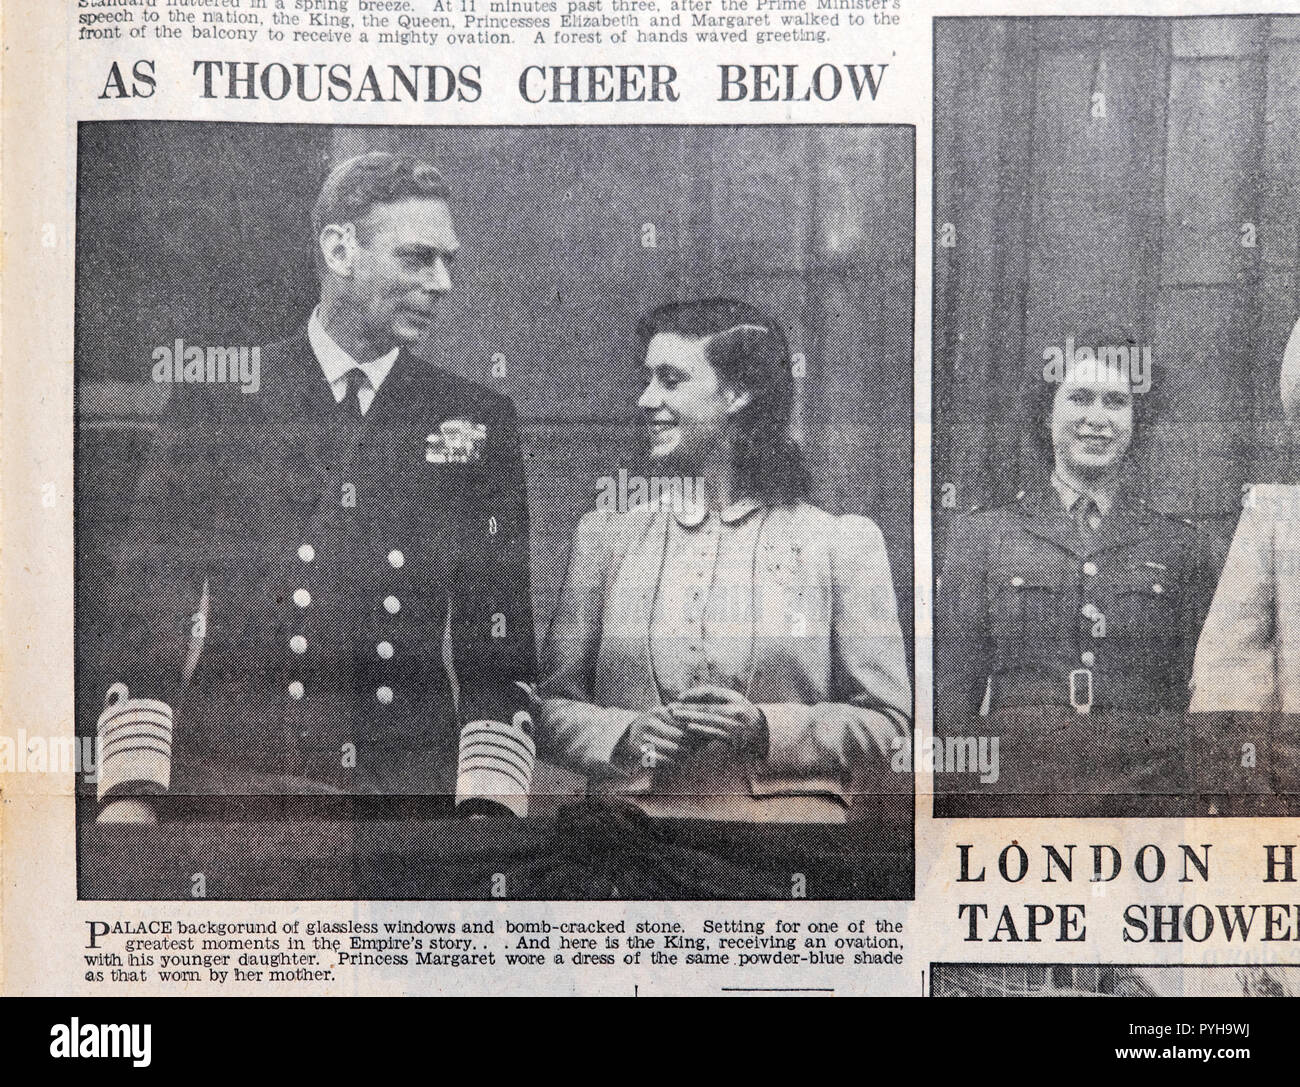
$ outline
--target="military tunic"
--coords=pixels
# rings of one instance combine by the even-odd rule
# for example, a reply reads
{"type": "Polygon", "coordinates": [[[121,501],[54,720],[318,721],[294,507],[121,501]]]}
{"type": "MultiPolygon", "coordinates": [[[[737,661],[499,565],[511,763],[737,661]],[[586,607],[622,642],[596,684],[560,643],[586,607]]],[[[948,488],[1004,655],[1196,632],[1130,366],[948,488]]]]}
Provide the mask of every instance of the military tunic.
{"type": "Polygon", "coordinates": [[[1222,543],[1190,522],[1157,511],[1122,494],[1092,532],[1085,531],[1056,494],[1046,489],[1022,494],[1014,503],[958,517],[951,527],[936,598],[935,621],[936,739],[986,735],[1000,738],[998,781],[981,783],[973,774],[949,773],[936,779],[938,791],[1061,795],[1182,789],[1182,715],[1187,707],[1193,654],[1223,556],[1222,543]]]}
{"type": "Polygon", "coordinates": [[[507,398],[426,364],[403,349],[364,416],[336,405],[304,332],[288,342],[262,349],[260,393],[212,387],[180,388],[154,456],[144,471],[106,628],[102,682],[126,681],[133,696],[164,700],[176,709],[172,793],[453,795],[459,732],[464,723],[487,718],[508,721],[531,705],[523,686],[535,680],[535,652],[528,572],[528,519],[516,418],[507,398]]]}

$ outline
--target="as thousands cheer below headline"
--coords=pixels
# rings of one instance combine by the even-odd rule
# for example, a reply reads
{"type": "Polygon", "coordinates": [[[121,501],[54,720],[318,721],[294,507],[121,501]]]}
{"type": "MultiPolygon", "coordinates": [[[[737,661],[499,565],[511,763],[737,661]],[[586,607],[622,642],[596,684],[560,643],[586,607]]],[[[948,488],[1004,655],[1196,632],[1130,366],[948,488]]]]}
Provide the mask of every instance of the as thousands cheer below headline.
{"type": "MultiPolygon", "coordinates": [[[[193,75],[202,77],[202,97],[280,101],[294,94],[300,101],[360,102],[478,102],[483,95],[482,71],[478,65],[464,65],[454,70],[446,65],[366,65],[363,70],[346,63],[325,64],[200,60],[194,62],[193,75]]],[[[520,71],[517,84],[519,96],[531,103],[679,102],[678,70],[669,64],[526,66],[520,71]]],[[[798,64],[758,64],[747,66],[723,63],[716,66],[720,79],[718,101],[831,101],[841,96],[876,101],[888,64],[821,64],[810,70],[798,64]]],[[[116,66],[101,97],[127,94],[116,66]]],[[[152,85],[152,71],[136,74],[152,85]]]]}

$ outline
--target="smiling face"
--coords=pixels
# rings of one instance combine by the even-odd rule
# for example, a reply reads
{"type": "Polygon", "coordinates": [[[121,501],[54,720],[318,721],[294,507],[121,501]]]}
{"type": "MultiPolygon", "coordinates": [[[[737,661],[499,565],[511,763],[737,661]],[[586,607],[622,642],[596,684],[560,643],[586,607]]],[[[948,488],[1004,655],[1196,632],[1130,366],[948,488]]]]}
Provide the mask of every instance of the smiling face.
{"type": "Polygon", "coordinates": [[[419,197],[373,206],[354,227],[326,227],[321,242],[327,267],[336,274],[336,291],[347,312],[346,322],[353,337],[371,357],[378,358],[394,347],[417,341],[432,325],[438,299],[451,288],[450,266],[459,248],[448,203],[437,198],[419,197]]]}
{"type": "Polygon", "coordinates": [[[730,418],[749,399],[727,386],[705,355],[705,340],[690,339],[669,333],[659,333],[650,340],[645,357],[647,385],[638,402],[649,427],[651,457],[658,461],[670,461],[692,471],[697,470],[722,446],[730,431],[730,418]]]}
{"type": "Polygon", "coordinates": [[[1053,444],[1058,470],[1063,475],[1091,481],[1115,473],[1132,442],[1134,430],[1134,394],[1127,378],[1122,371],[1113,367],[1097,366],[1072,369],[1059,386],[1054,397],[1051,423],[1053,444]]]}

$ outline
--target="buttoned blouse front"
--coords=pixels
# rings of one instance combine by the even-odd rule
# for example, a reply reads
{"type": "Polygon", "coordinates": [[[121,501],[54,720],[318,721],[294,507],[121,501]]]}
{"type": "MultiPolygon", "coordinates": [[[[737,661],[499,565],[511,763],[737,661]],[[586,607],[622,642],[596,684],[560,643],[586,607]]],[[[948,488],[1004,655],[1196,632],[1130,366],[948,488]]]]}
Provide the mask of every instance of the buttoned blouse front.
{"type": "MultiPolygon", "coordinates": [[[[758,503],[743,499],[719,513],[700,506],[674,510],[664,517],[663,557],[650,624],[650,657],[661,700],[667,704],[699,684],[715,684],[745,693],[749,690],[754,659],[755,626],[753,585],[756,556],[764,517],[758,503]]],[[[642,548],[657,549],[660,543],[652,534],[640,543],[642,548]]]]}
{"type": "Polygon", "coordinates": [[[713,514],[647,507],[625,512],[594,511],[580,521],[563,591],[545,651],[543,744],[552,759],[588,774],[597,790],[628,797],[652,814],[756,820],[842,821],[846,793],[859,769],[885,767],[909,733],[911,695],[892,579],[881,531],[865,517],[835,517],[811,506],[770,507],[745,500],[713,514]],[[742,755],[722,743],[707,744],[677,766],[653,771],[622,769],[613,756],[637,715],[666,704],[702,682],[733,688],[761,709],[769,725],[767,755],[742,755]]]}

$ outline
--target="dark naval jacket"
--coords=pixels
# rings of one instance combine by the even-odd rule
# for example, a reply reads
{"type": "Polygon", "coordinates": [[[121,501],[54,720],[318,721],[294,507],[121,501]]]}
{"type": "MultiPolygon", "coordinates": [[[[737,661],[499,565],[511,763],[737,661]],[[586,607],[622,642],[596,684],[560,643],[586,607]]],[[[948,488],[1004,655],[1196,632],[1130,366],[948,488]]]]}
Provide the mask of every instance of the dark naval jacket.
{"type": "Polygon", "coordinates": [[[363,418],[337,405],[304,332],[261,351],[261,390],[248,396],[233,386],[178,386],[154,454],[146,465],[112,600],[104,683],[126,682],[133,697],[161,699],[175,709],[172,793],[453,795],[460,727],[477,719],[510,720],[530,706],[524,686],[536,678],[528,567],[528,514],[516,416],[507,398],[425,363],[403,348],[363,418]]]}

